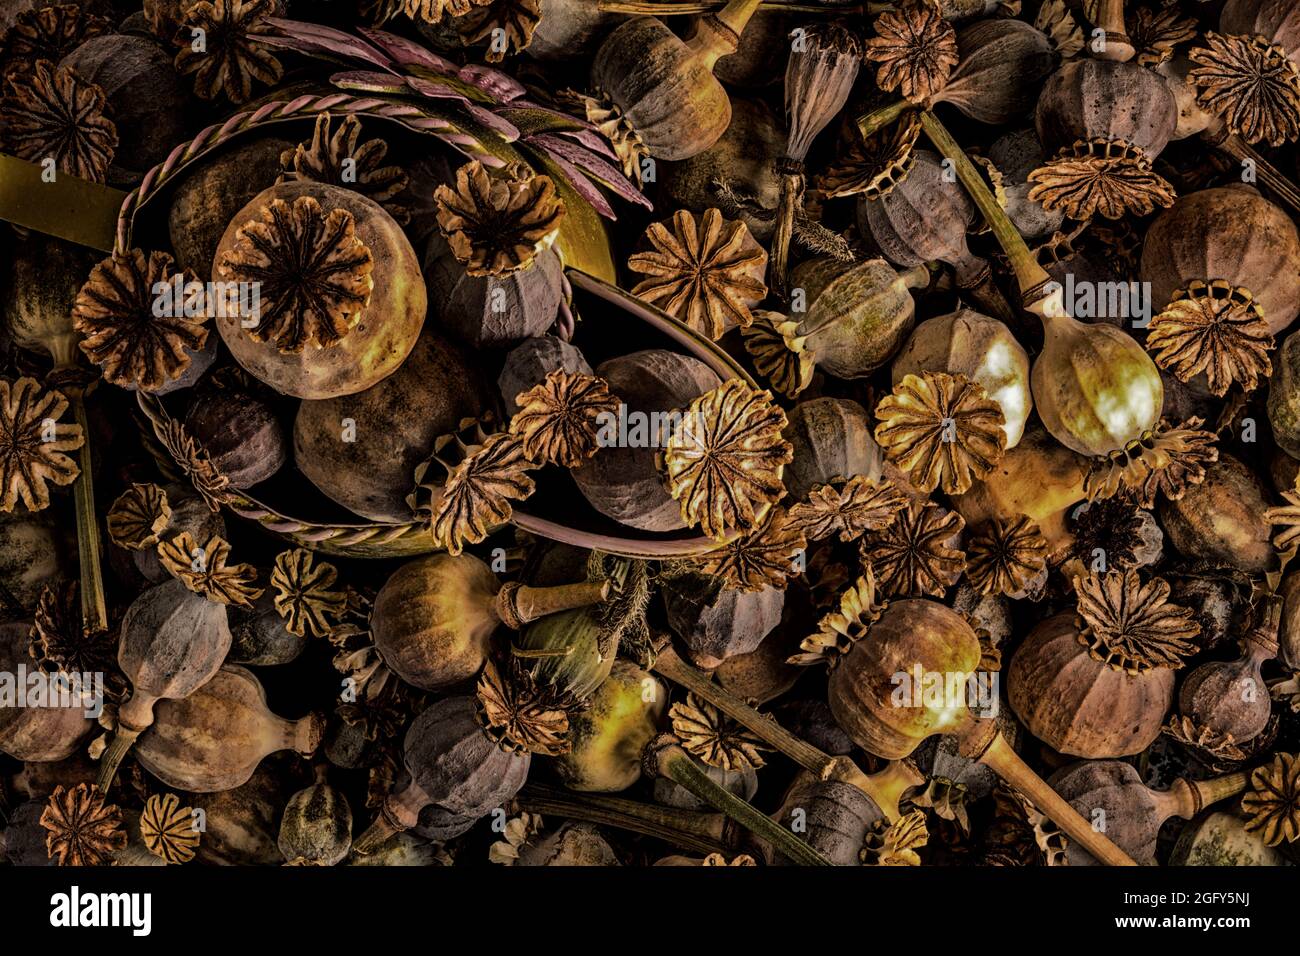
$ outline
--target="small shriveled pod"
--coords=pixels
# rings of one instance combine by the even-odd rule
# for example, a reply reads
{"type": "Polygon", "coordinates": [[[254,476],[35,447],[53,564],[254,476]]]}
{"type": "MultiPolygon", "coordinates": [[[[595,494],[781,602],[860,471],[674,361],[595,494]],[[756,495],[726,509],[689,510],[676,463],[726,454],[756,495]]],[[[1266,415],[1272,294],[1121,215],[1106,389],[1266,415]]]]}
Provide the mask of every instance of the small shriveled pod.
{"type": "Polygon", "coordinates": [[[379,204],[354,191],[309,180],[277,184],[254,197],[230,222],[214,256],[212,276],[238,291],[217,309],[216,328],[237,362],[256,378],[283,393],[306,399],[324,399],[361,392],[395,372],[413,348],[424,323],[427,298],[418,258],[398,224],[379,204]],[[310,298],[299,294],[304,286],[314,289],[310,298]],[[299,254],[310,245],[314,256],[299,254]]]}
{"type": "Polygon", "coordinates": [[[784,591],[769,586],[753,592],[725,588],[721,580],[699,574],[688,574],[663,583],[663,592],[669,626],[678,637],[696,666],[711,670],[729,658],[753,651],[780,624],[784,605],[784,591]]]}
{"type": "Polygon", "coordinates": [[[240,489],[247,489],[271,477],[282,467],[289,457],[288,441],[279,420],[267,403],[248,392],[231,389],[208,390],[196,399],[185,419],[186,430],[199,443],[220,473],[228,478],[231,486],[240,489]]]}
{"type": "Polygon", "coordinates": [[[1127,212],[1143,215],[1174,202],[1174,191],[1168,182],[1152,170],[1152,164],[1176,131],[1178,112],[1176,101],[1161,76],[1133,62],[1077,58],[1062,65],[1044,84],[1036,109],[1036,126],[1041,143],[1052,159],[1029,176],[1036,186],[1028,195],[1049,210],[1061,209],[1072,218],[1087,219],[1097,214],[1115,220],[1127,212]]]}
{"type": "Polygon", "coordinates": [[[381,381],[359,393],[301,403],[294,424],[294,461],[300,471],[329,498],[359,515],[379,522],[411,521],[413,512],[406,498],[416,484],[416,467],[429,458],[439,437],[456,431],[467,417],[480,415],[492,405],[487,386],[467,350],[426,328],[402,366],[381,381]]]}
{"type": "Polygon", "coordinates": [[[332,866],[343,861],[351,847],[352,814],[346,796],[326,781],[325,767],[317,768],[315,783],[292,796],[286,805],[280,823],[277,845],[288,865],[332,866]]]}
{"type": "MultiPolygon", "coordinates": [[[[1248,775],[1243,771],[1212,780],[1177,779],[1168,790],[1159,791],[1146,787],[1136,769],[1130,764],[1113,760],[1099,760],[1072,764],[1056,771],[1047,782],[1084,817],[1099,822],[1111,839],[1142,865],[1156,865],[1156,841],[1161,826],[1171,818],[1191,819],[1208,806],[1241,793],[1247,786],[1248,775]]],[[[1096,865],[1097,861],[1082,848],[1070,842],[1066,849],[1066,860],[1069,866],[1096,865]]]]}
{"type": "Polygon", "coordinates": [[[394,834],[413,828],[420,822],[421,811],[428,807],[459,818],[477,819],[505,803],[522,787],[528,775],[531,755],[504,751],[480,728],[473,699],[464,695],[435,702],[410,723],[404,739],[404,764],[411,778],[404,788],[389,794],[372,826],[352,844],[356,853],[371,854],[394,834]]]}
{"type": "Polygon", "coordinates": [[[608,360],[597,367],[596,373],[620,400],[619,431],[595,456],[571,472],[581,494],[598,512],[623,524],[645,531],[670,531],[685,528],[679,504],[669,496],[655,467],[656,453],[667,441],[669,415],[720,384],[720,378],[700,360],[661,348],[633,353],[608,360]]]}
{"type": "Polygon", "coordinates": [[[183,700],[161,700],[154,708],[154,723],[135,741],[134,756],[145,769],[168,786],[197,793],[208,793],[232,789],[246,783],[264,758],[277,751],[292,750],[309,757],[317,747],[323,734],[324,719],[316,713],[295,721],[280,718],[269,710],[261,683],[252,673],[241,667],[226,664],[212,679],[183,700]]]}
{"type": "Polygon", "coordinates": [[[1168,602],[1169,586],[1158,579],[1143,584],[1134,570],[1121,573],[1093,573],[1074,582],[1079,599],[1078,611],[1056,614],[1035,627],[1013,655],[1006,674],[1008,698],[1017,716],[1036,737],[1063,754],[1091,759],[1126,756],[1140,753],[1156,739],[1174,699],[1175,672],[1196,648],[1190,641],[1200,630],[1187,610],[1168,602]]]}
{"type": "Polygon", "coordinates": [[[959,61],[943,89],[934,97],[933,102],[949,103],[971,118],[992,125],[1003,125],[1023,115],[1035,102],[1043,81],[1056,69],[1060,59],[1046,36],[1030,24],[1011,18],[982,19],[957,31],[959,61]]]}
{"type": "Polygon", "coordinates": [[[788,414],[788,424],[783,436],[794,446],[794,460],[786,466],[783,477],[790,498],[795,501],[803,500],[814,487],[860,475],[874,481],[881,479],[884,465],[883,455],[872,434],[872,422],[866,410],[858,403],[848,399],[824,397],[798,403],[788,414]]]}
{"type": "Polygon", "coordinates": [[[1192,487],[1177,501],[1161,500],[1157,515],[1170,541],[1180,554],[1195,559],[1232,565],[1249,574],[1263,574],[1272,565],[1273,555],[1265,513],[1269,506],[1267,491],[1259,478],[1237,458],[1220,451],[1218,460],[1206,466],[1204,481],[1192,487]]]}
{"type": "Polygon", "coordinates": [[[614,102],[654,158],[673,160],[689,158],[711,147],[726,130],[732,117],[728,94],[712,73],[717,60],[735,51],[740,34],[760,4],[760,0],[730,0],[722,10],[699,19],[690,38],[683,42],[659,18],[637,16],[624,22],[605,39],[596,54],[591,71],[591,86],[614,102]]]}
{"type": "Polygon", "coordinates": [[[1237,747],[1249,744],[1267,728],[1272,712],[1271,700],[1262,672],[1263,664],[1277,657],[1282,601],[1271,597],[1258,608],[1259,623],[1241,640],[1241,655],[1233,661],[1213,661],[1202,664],[1190,672],[1179,690],[1178,702],[1181,716],[1192,724],[1198,735],[1207,730],[1211,741],[1229,741],[1237,747]]]}
{"type": "Polygon", "coordinates": [[[35,762],[61,761],[77,751],[80,742],[96,724],[87,711],[90,703],[73,694],[68,706],[27,706],[29,675],[37,672],[28,652],[31,624],[14,622],[0,624],[0,672],[6,679],[0,683],[0,751],[20,760],[35,762]]]}
{"type": "Polygon", "coordinates": [[[486,563],[470,554],[454,555],[438,554],[408,562],[392,574],[375,597],[370,626],[374,641],[387,666],[405,682],[424,690],[441,690],[473,677],[484,665],[493,631],[503,622],[514,629],[560,610],[597,602],[605,596],[607,585],[595,581],[541,589],[512,583],[503,587],[486,563]]]}
{"type": "Polygon", "coordinates": [[[613,793],[625,790],[641,778],[641,750],[654,735],[667,705],[667,691],[659,681],[629,661],[617,660],[607,677],[586,702],[587,706],[570,717],[571,750],[553,759],[553,766],[558,778],[568,789],[583,792],[613,793]]]}
{"type": "Polygon", "coordinates": [[[231,606],[227,612],[232,641],[227,659],[229,663],[253,666],[274,666],[290,663],[298,658],[309,643],[310,632],[304,629],[303,635],[295,634],[286,627],[286,621],[275,608],[273,593],[268,590],[258,597],[251,608],[231,606]]]}
{"type": "Polygon", "coordinates": [[[123,618],[117,661],[132,687],[131,695],[118,709],[116,732],[101,757],[99,787],[107,793],[122,759],[144,731],[154,723],[157,703],[162,700],[179,700],[189,696],[214,677],[224,662],[232,642],[225,605],[211,601],[193,592],[180,580],[171,580],[147,590],[134,601],[123,618]]]}
{"type": "Polygon", "coordinates": [[[961,309],[956,312],[930,319],[918,325],[891,365],[891,380],[896,387],[907,375],[933,371],[963,375],[982,386],[986,394],[1002,408],[1007,451],[1019,444],[1032,407],[1029,382],[1030,370],[1028,355],[1004,323],[969,309],[961,309]]]}
{"type": "MultiPolygon", "coordinates": [[[[856,787],[842,782],[817,780],[809,771],[801,771],[787,791],[781,807],[775,815],[778,820],[833,864],[839,866],[860,866],[860,854],[868,833],[877,822],[884,820],[884,816],[871,798],[856,787]],[[801,828],[792,827],[797,812],[801,812],[801,828]]],[[[777,854],[774,863],[790,864],[786,858],[777,854]]]]}

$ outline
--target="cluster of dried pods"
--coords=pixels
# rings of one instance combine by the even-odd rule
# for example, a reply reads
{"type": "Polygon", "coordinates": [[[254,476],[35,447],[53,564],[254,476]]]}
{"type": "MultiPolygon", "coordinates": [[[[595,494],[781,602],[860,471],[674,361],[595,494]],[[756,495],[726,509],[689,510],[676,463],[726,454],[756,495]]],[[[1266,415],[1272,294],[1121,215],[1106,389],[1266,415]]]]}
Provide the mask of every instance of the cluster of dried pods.
{"type": "Polygon", "coordinates": [[[645,0],[150,0],[24,1],[0,11],[0,173],[43,201],[5,205],[0,380],[0,858],[15,864],[994,865],[1294,864],[1300,853],[1300,572],[1300,382],[1300,190],[1292,181],[1300,135],[1300,6],[1288,0],[899,0],[893,3],[645,0]],[[106,200],[117,217],[98,234],[86,223],[106,200]]]}

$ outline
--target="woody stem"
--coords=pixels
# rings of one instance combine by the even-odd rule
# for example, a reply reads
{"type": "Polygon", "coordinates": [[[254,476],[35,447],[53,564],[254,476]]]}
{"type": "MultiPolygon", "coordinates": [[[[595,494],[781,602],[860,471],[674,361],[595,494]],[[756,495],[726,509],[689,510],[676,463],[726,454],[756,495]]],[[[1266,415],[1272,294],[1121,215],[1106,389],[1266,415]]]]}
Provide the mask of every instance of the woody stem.
{"type": "Polygon", "coordinates": [[[621,798],[590,794],[576,795],[539,784],[530,784],[522,790],[517,799],[524,809],[543,815],[553,815],[623,829],[660,840],[692,852],[705,853],[721,852],[727,849],[725,839],[727,818],[721,814],[660,807],[621,798]]]}

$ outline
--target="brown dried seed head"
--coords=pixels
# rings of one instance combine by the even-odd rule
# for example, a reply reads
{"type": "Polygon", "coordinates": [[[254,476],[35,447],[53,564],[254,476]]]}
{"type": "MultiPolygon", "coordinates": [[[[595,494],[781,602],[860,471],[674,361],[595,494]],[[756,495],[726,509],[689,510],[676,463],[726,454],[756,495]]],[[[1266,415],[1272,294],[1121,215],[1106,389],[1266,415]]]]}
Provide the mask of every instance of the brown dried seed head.
{"type": "Polygon", "coordinates": [[[947,545],[965,528],[964,518],[931,502],[912,500],[899,514],[898,519],[883,530],[862,537],[859,549],[864,564],[871,567],[882,592],[888,596],[918,597],[923,596],[941,597],[946,588],[957,582],[966,567],[965,553],[947,545]]]}
{"type": "Polygon", "coordinates": [[[528,458],[518,437],[509,433],[500,433],[491,436],[452,470],[433,509],[430,526],[434,537],[453,555],[461,553],[465,545],[480,542],[497,526],[508,521],[512,513],[511,500],[525,500],[535,490],[535,482],[526,474],[534,465],[528,458]]]}
{"type": "Polygon", "coordinates": [[[1135,569],[1121,573],[1093,573],[1073,579],[1078,601],[1078,614],[1083,626],[1079,640],[1086,644],[1095,659],[1135,673],[1161,667],[1182,668],[1184,659],[1198,650],[1192,640],[1201,630],[1188,609],[1169,603],[1170,587],[1159,577],[1143,583],[1135,569]]]}
{"type": "Polygon", "coordinates": [[[503,175],[493,175],[477,160],[458,168],[456,189],[440,185],[435,192],[438,223],[455,257],[464,265],[469,276],[504,276],[530,266],[538,254],[547,249],[554,243],[566,210],[550,177],[534,175],[522,166],[513,166],[503,175]]]}
{"type": "Polygon", "coordinates": [[[1205,372],[1210,389],[1215,395],[1223,396],[1234,382],[1240,382],[1246,391],[1255,390],[1261,378],[1267,378],[1271,370],[1268,352],[1274,345],[1273,337],[1261,309],[1248,290],[1234,287],[1221,279],[1209,283],[1193,281],[1187,289],[1175,292],[1172,301],[1150,324],[1146,347],[1155,354],[1155,361],[1163,369],[1170,370],[1184,383],[1205,372]]]}
{"type": "Polygon", "coordinates": [[[30,72],[20,72],[7,78],[5,94],[0,101],[0,142],[6,151],[22,159],[39,164],[52,160],[57,171],[94,182],[104,182],[118,144],[118,133],[115,124],[105,116],[105,96],[98,86],[85,81],[69,68],[57,67],[48,60],[40,60],[30,72]]]}
{"type": "Polygon", "coordinates": [[[866,565],[861,576],[840,595],[837,610],[825,615],[819,623],[818,631],[801,641],[801,653],[788,658],[788,663],[801,666],[824,663],[834,668],[840,659],[850,651],[855,643],[865,637],[871,626],[884,611],[888,602],[878,602],[875,581],[871,565],[866,565]]]}
{"type": "Polygon", "coordinates": [[[283,552],[276,558],[275,567],[270,580],[275,591],[273,603],[278,614],[285,619],[285,628],[299,636],[328,637],[346,608],[346,595],[341,591],[333,589],[337,579],[337,568],[326,562],[317,562],[311,552],[301,548],[283,552]]]}
{"type": "Polygon", "coordinates": [[[167,452],[208,506],[212,512],[219,512],[221,506],[229,497],[229,478],[220,472],[194,438],[190,436],[180,421],[172,419],[159,437],[167,452]]]}
{"type": "Polygon", "coordinates": [[[181,35],[187,39],[175,58],[175,67],[181,75],[195,75],[195,91],[201,98],[211,100],[223,95],[237,106],[251,99],[255,81],[272,86],[281,80],[283,69],[275,54],[260,39],[275,31],[266,19],[276,13],[275,0],[201,0],[186,7],[181,35]],[[187,40],[198,29],[206,39],[202,50],[187,40]]]}
{"type": "Polygon", "coordinates": [[[170,519],[172,512],[164,490],[155,484],[135,483],[114,502],[107,515],[106,524],[112,541],[120,547],[136,551],[144,550],[155,545],[170,519]]]}
{"type": "Polygon", "coordinates": [[[56,63],[87,40],[112,33],[112,25],[105,18],[85,12],[77,4],[57,4],[35,8],[19,14],[5,39],[7,47],[6,75],[29,71],[40,59],[56,63]]]}
{"type": "Polygon", "coordinates": [[[165,570],[191,590],[214,602],[248,608],[264,590],[253,586],[257,578],[257,569],[251,564],[227,565],[231,547],[222,537],[213,535],[201,548],[189,532],[183,533],[159,544],[157,551],[159,562],[165,570]]]}
{"type": "Polygon", "coordinates": [[[511,420],[510,431],[521,438],[525,455],[532,461],[574,468],[595,455],[598,449],[601,426],[606,416],[617,415],[619,403],[602,378],[556,370],[549,373],[545,381],[515,398],[519,410],[511,420]]]}
{"type": "Polygon", "coordinates": [[[1129,213],[1140,216],[1148,215],[1158,207],[1169,207],[1175,200],[1174,188],[1151,168],[1151,160],[1139,149],[1120,140],[1106,140],[1098,138],[1088,141],[1081,140],[1060,151],[1054,159],[1029,174],[1028,180],[1035,184],[1028,194],[1029,199],[1040,203],[1048,210],[1062,210],[1071,218],[1085,220],[1099,215],[1109,219],[1118,219],[1129,213]]]}
{"type": "Polygon", "coordinates": [[[1262,37],[1225,35],[1209,32],[1204,37],[1206,46],[1192,49],[1187,55],[1197,66],[1189,72],[1189,81],[1197,87],[1197,101],[1202,108],[1222,117],[1227,128],[1250,143],[1265,142],[1277,147],[1300,136],[1300,73],[1284,48],[1268,44],[1262,37]]]}
{"type": "Polygon", "coordinates": [[[478,680],[476,691],[476,703],[479,719],[485,730],[505,750],[552,756],[568,753],[572,748],[568,713],[552,690],[540,687],[525,668],[510,668],[505,678],[494,661],[488,661],[478,680]]]}
{"type": "Polygon", "coordinates": [[[815,371],[815,357],[805,344],[805,339],[798,334],[800,323],[778,313],[765,310],[754,310],[752,324],[742,328],[742,339],[744,347],[751,357],[758,373],[767,379],[778,392],[789,398],[794,398],[810,385],[815,371]]]}
{"type": "Polygon", "coordinates": [[[1036,524],[1027,517],[1022,516],[1010,521],[996,519],[968,543],[967,579],[982,594],[1013,595],[1023,590],[1046,566],[1048,547],[1036,524]]]}
{"type": "Polygon", "coordinates": [[[77,479],[80,469],[73,459],[62,453],[80,449],[84,439],[80,425],[57,423],[69,405],[61,392],[43,389],[34,379],[24,377],[12,382],[0,378],[0,512],[12,512],[19,501],[30,511],[40,511],[50,505],[48,484],[67,486],[77,479]]]}
{"type": "Polygon", "coordinates": [[[930,0],[912,0],[898,8],[875,17],[874,26],[877,36],[866,41],[865,58],[878,64],[876,82],[881,89],[888,91],[898,90],[909,102],[924,103],[943,89],[959,58],[955,30],[943,17],[938,5],[930,0]]]}
{"type": "Polygon", "coordinates": [[[1300,839],[1300,755],[1280,753],[1274,755],[1272,764],[1255,768],[1250,777],[1251,790],[1244,795],[1240,806],[1250,819],[1246,826],[1248,832],[1260,831],[1266,845],[1277,846],[1284,842],[1293,843],[1300,839]]]}
{"type": "Polygon", "coordinates": [[[818,541],[836,534],[844,542],[856,540],[866,532],[882,530],[895,520],[900,509],[907,499],[888,479],[874,480],[858,474],[839,488],[830,484],[816,486],[808,495],[808,500],[790,507],[790,518],[792,525],[807,534],[810,540],[818,541]]]}
{"type": "Polygon", "coordinates": [[[789,576],[799,572],[798,564],[807,546],[807,540],[802,531],[792,526],[785,512],[776,507],[762,526],[745,535],[738,536],[700,561],[700,568],[704,573],[722,578],[726,589],[754,592],[770,587],[785,589],[789,576]]]}
{"type": "Polygon", "coordinates": [[[490,40],[484,58],[490,63],[500,63],[508,53],[523,52],[531,43],[534,33],[542,18],[541,0],[488,0],[485,4],[476,0],[475,7],[452,23],[466,44],[473,44],[490,40]]]}
{"type": "Polygon", "coordinates": [[[200,831],[196,829],[194,812],[190,807],[181,807],[179,798],[174,794],[154,794],[147,799],[140,818],[141,833],[146,849],[169,864],[181,864],[193,859],[200,840],[200,831]]]}
{"type": "Polygon", "coordinates": [[[113,852],[126,847],[127,835],[122,825],[122,814],[117,806],[106,803],[105,795],[93,784],[81,783],[69,788],[61,784],[55,787],[40,817],[40,825],[47,830],[46,844],[48,857],[60,866],[97,866],[111,864],[113,852]]]}
{"type": "Polygon", "coordinates": [[[692,693],[688,693],[686,701],[673,704],[669,712],[673,733],[680,741],[682,748],[709,766],[731,771],[762,768],[765,763],[759,751],[771,749],[759,738],[740,724],[723,714],[711,704],[698,698],[692,693]]]}
{"type": "Polygon", "coordinates": [[[864,138],[853,125],[835,161],[818,179],[818,186],[828,199],[861,194],[871,201],[880,199],[905,179],[915,161],[914,149],[921,130],[920,122],[914,112],[906,112],[897,121],[864,138]]]}
{"type": "Polygon", "coordinates": [[[361,120],[353,114],[345,115],[333,130],[330,113],[322,113],[317,119],[312,139],[283,152],[280,159],[283,172],[281,181],[314,181],[353,190],[382,205],[399,224],[407,224],[411,213],[404,205],[392,201],[409,185],[409,177],[400,166],[382,166],[388,150],[387,143],[381,138],[360,142],[362,129],[361,120]]]}

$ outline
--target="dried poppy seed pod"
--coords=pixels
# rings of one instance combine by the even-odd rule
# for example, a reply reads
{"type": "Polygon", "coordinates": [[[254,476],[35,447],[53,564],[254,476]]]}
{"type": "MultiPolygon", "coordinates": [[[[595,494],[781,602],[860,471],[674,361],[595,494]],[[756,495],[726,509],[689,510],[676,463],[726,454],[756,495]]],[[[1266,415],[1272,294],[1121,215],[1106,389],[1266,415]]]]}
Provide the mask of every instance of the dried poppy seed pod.
{"type": "Polygon", "coordinates": [[[122,623],[117,662],[132,685],[131,696],[119,707],[116,731],[100,760],[99,787],[106,793],[123,758],[142,733],[154,723],[156,706],[160,700],[179,700],[189,696],[213,678],[222,665],[232,644],[225,605],[210,601],[188,589],[182,581],[172,580],[147,590],[129,607],[122,623]]]}
{"type": "Polygon", "coordinates": [[[248,781],[263,758],[278,751],[292,750],[309,757],[322,739],[324,718],[316,713],[295,721],[280,718],[268,709],[264,690],[255,675],[240,666],[226,665],[209,681],[183,700],[161,700],[155,707],[155,722],[135,741],[134,756],[144,768],[168,786],[197,793],[208,793],[235,788],[248,781]]]}
{"type": "Polygon", "coordinates": [[[511,585],[503,587],[486,564],[468,553],[455,556],[439,554],[409,562],[393,573],[375,597],[370,626],[376,644],[387,666],[407,683],[425,690],[441,690],[475,676],[484,664],[492,632],[502,623],[515,628],[561,610],[602,600],[608,585],[591,582],[545,588],[511,585]]]}
{"type": "MultiPolygon", "coordinates": [[[[1213,780],[1176,779],[1168,790],[1158,791],[1145,786],[1136,768],[1122,761],[1105,760],[1075,763],[1057,770],[1047,782],[1085,818],[1104,821],[1105,833],[1122,849],[1142,865],[1156,865],[1156,841],[1161,826],[1170,818],[1190,819],[1212,804],[1236,795],[1247,788],[1248,777],[1244,771],[1213,780]]],[[[1097,865],[1097,861],[1081,847],[1071,843],[1066,850],[1066,860],[1069,866],[1097,865]]]]}
{"type": "Polygon", "coordinates": [[[603,12],[588,0],[540,0],[541,20],[537,25],[527,49],[528,55],[546,62],[561,60],[570,61],[575,58],[589,56],[605,32],[622,18],[619,14],[603,12]]]}
{"type": "Polygon", "coordinates": [[[19,681],[18,674],[37,670],[28,653],[31,624],[16,622],[0,624],[0,673],[12,675],[10,687],[0,695],[0,751],[20,760],[34,762],[61,761],[77,751],[79,743],[96,723],[87,713],[89,705],[74,694],[69,706],[18,706],[24,702],[15,696],[27,694],[27,680],[19,681]]]}
{"type": "Polygon", "coordinates": [[[232,639],[232,645],[227,659],[230,663],[254,666],[274,666],[290,663],[298,658],[309,643],[309,634],[298,635],[287,629],[285,620],[274,607],[274,594],[269,590],[258,597],[252,608],[229,606],[227,613],[232,639]]]}
{"type": "Polygon", "coordinates": [[[1169,866],[1291,866],[1279,849],[1266,844],[1262,830],[1247,830],[1249,819],[1238,810],[1223,810],[1200,816],[1181,831],[1169,858],[1169,866]]]}
{"type": "Polygon", "coordinates": [[[1209,730],[1214,740],[1229,740],[1236,746],[1246,745],[1260,735],[1267,726],[1272,712],[1270,696],[1262,674],[1262,665],[1278,656],[1278,640],[1282,601],[1269,599],[1258,609],[1263,620],[1242,639],[1242,655],[1234,661],[1213,661],[1200,665],[1188,675],[1179,691],[1179,709],[1182,716],[1192,721],[1197,730],[1209,730]]]}
{"type": "Polygon", "coordinates": [[[622,791],[636,783],[641,777],[640,755],[645,744],[655,735],[667,705],[668,691],[658,680],[627,660],[617,660],[608,676],[588,699],[586,708],[570,716],[571,751],[554,758],[553,765],[558,777],[567,789],[583,792],[612,793],[622,791]]]}
{"type": "Polygon", "coordinates": [[[1292,333],[1285,338],[1273,359],[1273,370],[1269,380],[1267,404],[1267,411],[1274,439],[1283,451],[1293,459],[1300,458],[1300,334],[1292,333]]]}
{"type": "Polygon", "coordinates": [[[301,403],[294,424],[294,461],[300,471],[330,499],[358,514],[375,521],[396,522],[410,521],[413,513],[406,497],[416,483],[416,466],[428,459],[439,437],[456,431],[466,417],[480,415],[493,404],[481,375],[467,351],[428,328],[421,333],[408,358],[390,376],[358,393],[301,403]]]}
{"type": "Polygon", "coordinates": [[[623,402],[617,421],[602,423],[601,449],[593,458],[571,472],[582,496],[600,513],[630,527],[648,531],[669,531],[685,528],[677,502],[669,496],[655,467],[656,452],[667,442],[672,411],[688,406],[694,399],[721,384],[718,376],[700,360],[676,352],[654,349],[613,358],[597,366],[596,373],[623,402]]]}
{"type": "Polygon", "coordinates": [[[544,382],[551,371],[562,371],[572,374],[593,376],[594,372],[579,349],[554,335],[545,335],[526,339],[507,354],[497,381],[498,390],[505,407],[506,416],[512,418],[519,410],[517,397],[544,382]]]}
{"type": "MultiPolygon", "coordinates": [[[[166,485],[163,490],[170,514],[162,531],[158,533],[158,541],[169,541],[187,532],[196,542],[208,542],[213,536],[227,538],[227,528],[221,513],[212,511],[203,498],[194,492],[192,487],[176,483],[166,485]]],[[[156,547],[146,547],[132,552],[131,557],[136,570],[148,581],[156,584],[170,580],[170,573],[160,564],[156,547]]]]}
{"type": "MultiPolygon", "coordinates": [[[[836,866],[860,866],[859,855],[869,830],[885,817],[871,798],[855,786],[837,781],[820,781],[808,771],[801,771],[786,792],[781,808],[773,816],[785,826],[791,829],[797,811],[802,811],[803,828],[793,828],[799,837],[836,866]]],[[[779,865],[790,865],[790,861],[778,854],[773,862],[779,865]]]]}
{"type": "Polygon", "coordinates": [[[802,501],[815,486],[862,475],[874,482],[881,478],[884,465],[883,454],[872,434],[872,422],[866,410],[859,403],[846,399],[824,397],[797,403],[788,415],[788,424],[784,434],[794,447],[794,459],[784,470],[783,479],[791,501],[802,501]]]}
{"type": "Polygon", "coordinates": [[[934,102],[947,102],[974,119],[992,125],[1003,125],[1026,113],[1038,96],[1042,81],[1056,69],[1060,59],[1046,36],[1029,24],[1014,18],[983,19],[957,31],[957,41],[960,58],[946,85],[934,98],[934,102]]]}
{"type": "Polygon", "coordinates": [[[617,655],[619,637],[608,632],[591,608],[578,608],[542,617],[522,629],[510,648],[510,654],[526,671],[534,684],[556,695],[564,703],[585,702],[609,676],[617,655]]]}
{"type": "Polygon", "coordinates": [[[479,726],[472,697],[460,696],[441,700],[426,708],[408,727],[404,741],[404,764],[411,778],[406,787],[389,795],[371,827],[353,843],[355,852],[368,855],[396,833],[413,828],[419,823],[421,811],[428,806],[457,817],[477,819],[512,798],[526,781],[532,756],[503,750],[479,726]]]}
{"type": "Polygon", "coordinates": [[[592,65],[591,85],[605,94],[617,105],[655,159],[683,160],[710,148],[726,130],[732,114],[728,94],[712,73],[718,59],[735,51],[740,33],[760,4],[760,0],[731,0],[720,12],[700,19],[690,40],[682,41],[662,21],[652,17],[634,17],[617,28],[603,42],[592,65]]]}
{"type": "Polygon", "coordinates": [[[352,814],[346,796],[326,782],[325,769],[322,765],[317,771],[315,784],[296,793],[288,801],[281,819],[277,844],[288,865],[334,866],[345,858],[351,847],[352,814]]]}
{"type": "Polygon", "coordinates": [[[4,328],[15,345],[36,353],[50,355],[56,367],[72,364],[77,360],[79,335],[72,324],[73,308],[85,278],[96,264],[98,257],[89,251],[64,241],[35,234],[24,241],[24,255],[6,257],[7,280],[3,294],[3,310],[4,328]]]}
{"type": "Polygon", "coordinates": [[[1264,515],[1269,506],[1266,489],[1258,477],[1239,460],[1221,451],[1218,460],[1206,467],[1204,481],[1192,487],[1177,501],[1161,500],[1157,513],[1170,542],[1183,556],[1210,562],[1229,564],[1249,574],[1261,575],[1272,566],[1274,555],[1269,540],[1269,531],[1264,515]]]}
{"type": "Polygon", "coordinates": [[[750,592],[724,588],[721,580],[703,575],[689,575],[664,583],[663,590],[669,626],[681,640],[693,662],[699,667],[711,670],[729,658],[755,650],[769,633],[780,624],[784,602],[784,592],[772,587],[750,592]]]}
{"type": "Polygon", "coordinates": [[[982,386],[987,394],[1002,409],[1007,450],[1014,448],[1020,441],[1032,407],[1029,358],[1006,324],[969,309],[962,309],[956,312],[930,319],[918,325],[891,365],[891,380],[896,387],[908,374],[937,371],[963,375],[982,386]]]}
{"type": "Polygon", "coordinates": [[[1028,181],[1029,174],[1043,163],[1044,157],[1042,147],[1034,130],[1026,128],[1000,136],[989,148],[989,158],[1002,177],[1002,195],[1007,215],[1019,232],[1027,238],[1048,237],[1061,227],[1065,214],[1059,210],[1051,211],[1044,208],[1041,203],[1027,198],[1034,185],[1028,181]]]}
{"type": "Polygon", "coordinates": [[[415,253],[398,224],[376,203],[353,191],[315,182],[288,182],[266,189],[240,211],[230,223],[218,247],[212,270],[214,278],[234,285],[237,294],[218,311],[216,327],[233,356],[250,374],[281,392],[305,399],[324,399],[361,392],[396,371],[414,347],[425,319],[426,290],[415,253]],[[302,296],[303,283],[313,283],[314,296],[302,296]]]}
{"type": "Polygon", "coordinates": [[[41,513],[14,512],[0,514],[0,585],[10,597],[15,611],[31,612],[36,608],[43,586],[53,585],[66,578],[65,568],[71,547],[50,515],[41,513]]]}
{"type": "Polygon", "coordinates": [[[240,787],[215,793],[193,795],[192,806],[203,811],[206,829],[201,838],[196,855],[198,862],[208,865],[278,866],[285,862],[276,845],[278,819],[288,796],[283,770],[274,758],[257,768],[252,777],[240,787]]]}
{"type": "Polygon", "coordinates": [[[284,465],[289,455],[287,439],[278,419],[267,404],[250,393],[234,390],[215,390],[207,392],[196,399],[185,419],[185,428],[204,449],[220,473],[226,476],[234,488],[246,489],[270,478],[284,465]]]}

